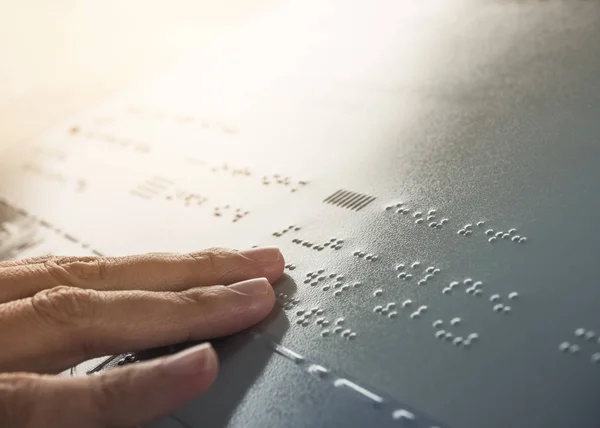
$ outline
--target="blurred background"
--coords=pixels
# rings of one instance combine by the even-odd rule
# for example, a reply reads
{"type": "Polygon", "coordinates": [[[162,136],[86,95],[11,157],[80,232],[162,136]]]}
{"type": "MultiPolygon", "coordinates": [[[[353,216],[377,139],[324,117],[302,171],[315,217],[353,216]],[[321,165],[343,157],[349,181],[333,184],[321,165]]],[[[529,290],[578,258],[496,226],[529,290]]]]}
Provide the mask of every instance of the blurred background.
{"type": "Polygon", "coordinates": [[[93,1],[69,0],[0,0],[0,149],[17,142],[29,139],[66,120],[72,115],[109,97],[136,81],[153,75],[186,54],[272,7],[274,0],[223,0],[215,1],[193,0],[147,1],[138,0],[124,1],[113,0],[93,1]]]}

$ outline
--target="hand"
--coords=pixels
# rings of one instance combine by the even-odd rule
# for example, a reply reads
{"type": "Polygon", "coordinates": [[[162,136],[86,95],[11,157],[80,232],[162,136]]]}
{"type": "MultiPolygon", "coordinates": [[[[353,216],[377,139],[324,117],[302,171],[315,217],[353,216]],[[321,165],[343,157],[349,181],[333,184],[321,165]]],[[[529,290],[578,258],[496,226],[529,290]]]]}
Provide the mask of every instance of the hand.
{"type": "Polygon", "coordinates": [[[70,258],[48,257],[19,261],[0,262],[0,427],[87,427],[128,427],[146,423],[169,413],[208,389],[216,377],[218,366],[216,355],[210,344],[199,345],[175,355],[118,369],[99,375],[77,378],[51,376],[88,359],[101,356],[226,335],[248,328],[266,317],[274,305],[275,297],[271,286],[283,273],[284,259],[277,248],[262,248],[242,252],[214,249],[188,255],[154,254],[117,258],[70,258]]]}

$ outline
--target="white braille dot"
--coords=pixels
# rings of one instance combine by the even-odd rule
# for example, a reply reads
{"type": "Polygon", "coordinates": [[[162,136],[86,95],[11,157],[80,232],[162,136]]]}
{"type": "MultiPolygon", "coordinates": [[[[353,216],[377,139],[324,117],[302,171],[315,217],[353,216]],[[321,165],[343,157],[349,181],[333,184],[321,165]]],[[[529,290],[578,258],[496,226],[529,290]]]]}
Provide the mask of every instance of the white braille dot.
{"type": "Polygon", "coordinates": [[[458,317],[453,318],[450,322],[450,324],[454,326],[460,324],[462,320],[458,317]]]}
{"type": "Polygon", "coordinates": [[[330,290],[330,286],[328,285],[326,285],[322,287],[322,291],[326,291],[330,290]]]}
{"type": "Polygon", "coordinates": [[[571,354],[575,354],[579,352],[580,350],[580,349],[579,345],[573,344],[569,346],[569,351],[571,354]]]}
{"type": "Polygon", "coordinates": [[[464,279],[463,283],[466,285],[471,285],[473,284],[473,280],[471,278],[468,278],[464,279]]]}
{"type": "Polygon", "coordinates": [[[514,228],[512,228],[508,230],[508,233],[512,235],[516,233],[517,230],[514,228]]]}
{"type": "Polygon", "coordinates": [[[428,212],[429,215],[434,215],[438,212],[434,209],[430,209],[428,212]]]}
{"type": "Polygon", "coordinates": [[[447,287],[446,287],[442,290],[442,294],[450,294],[451,292],[451,288],[447,287]]]}
{"type": "Polygon", "coordinates": [[[447,224],[449,221],[449,219],[447,218],[443,218],[440,223],[443,225],[447,224]]]}
{"type": "Polygon", "coordinates": [[[420,313],[418,312],[413,312],[412,314],[411,312],[410,318],[412,319],[416,319],[420,317],[420,313]]]}
{"type": "Polygon", "coordinates": [[[402,307],[404,308],[408,307],[412,305],[412,300],[408,299],[406,300],[402,303],[402,307]]]}
{"type": "Polygon", "coordinates": [[[507,233],[504,233],[502,236],[503,239],[509,239],[510,237],[511,236],[507,233]]]}
{"type": "Polygon", "coordinates": [[[488,239],[488,242],[493,243],[497,241],[497,238],[496,237],[492,237],[488,239]]]}
{"type": "Polygon", "coordinates": [[[420,262],[416,261],[414,262],[413,262],[411,266],[412,268],[416,268],[420,266],[420,262]]]}
{"type": "Polygon", "coordinates": [[[513,236],[511,240],[514,242],[518,242],[520,239],[521,238],[517,235],[515,236],[513,236]]]}
{"type": "Polygon", "coordinates": [[[464,228],[466,229],[470,229],[474,226],[473,225],[469,223],[465,225],[464,228]]]}
{"type": "Polygon", "coordinates": [[[586,331],[584,328],[577,328],[575,331],[575,336],[580,337],[584,336],[586,331]]]}
{"type": "Polygon", "coordinates": [[[346,284],[341,287],[341,291],[344,291],[348,289],[350,287],[348,286],[350,285],[346,284]]]}
{"type": "Polygon", "coordinates": [[[562,342],[559,346],[559,350],[563,352],[567,351],[569,349],[570,345],[570,343],[568,342],[562,342]]]}
{"type": "Polygon", "coordinates": [[[421,211],[417,211],[413,214],[414,218],[418,218],[422,217],[423,213],[421,211]]]}
{"type": "Polygon", "coordinates": [[[434,228],[435,228],[439,225],[438,224],[437,222],[431,222],[430,224],[429,222],[429,227],[434,228]]]}
{"type": "Polygon", "coordinates": [[[443,324],[443,320],[439,319],[435,321],[434,321],[432,325],[433,325],[434,328],[438,328],[442,326],[443,324]]]}
{"type": "Polygon", "coordinates": [[[338,275],[336,279],[338,280],[336,281],[342,281],[344,280],[344,276],[342,275],[338,275]]]}
{"type": "Polygon", "coordinates": [[[473,291],[473,295],[477,297],[481,296],[483,293],[484,292],[480,289],[476,289],[473,291]]]}
{"type": "Polygon", "coordinates": [[[457,281],[452,281],[449,285],[450,288],[452,289],[460,285],[461,284],[457,281]]]}
{"type": "Polygon", "coordinates": [[[499,294],[494,294],[490,297],[489,301],[494,303],[500,301],[501,297],[499,294]]]}
{"type": "Polygon", "coordinates": [[[322,330],[321,333],[322,336],[325,337],[329,336],[330,334],[330,330],[325,329],[327,330],[322,330]]]}
{"type": "Polygon", "coordinates": [[[331,323],[327,320],[325,320],[322,322],[322,326],[325,327],[329,325],[331,323]]]}
{"type": "Polygon", "coordinates": [[[504,306],[505,305],[499,304],[495,304],[497,305],[494,305],[493,309],[495,312],[499,312],[503,310],[504,306]]]}
{"type": "Polygon", "coordinates": [[[449,332],[446,332],[444,335],[444,339],[446,340],[450,340],[453,336],[453,334],[449,332]]]}
{"type": "Polygon", "coordinates": [[[479,288],[483,285],[482,281],[477,281],[473,283],[473,287],[475,288],[479,288]]]}
{"type": "Polygon", "coordinates": [[[387,315],[389,311],[388,309],[384,307],[381,312],[382,315],[387,315]]]}
{"type": "Polygon", "coordinates": [[[302,318],[296,320],[296,324],[300,325],[306,320],[302,318]]]}
{"type": "Polygon", "coordinates": [[[422,286],[426,284],[426,281],[422,279],[423,280],[419,280],[418,283],[419,286],[422,286]]]}
{"type": "Polygon", "coordinates": [[[585,334],[585,339],[587,340],[591,340],[595,338],[596,334],[594,331],[588,330],[585,334]]]}
{"type": "Polygon", "coordinates": [[[494,234],[494,230],[493,229],[490,229],[486,230],[485,234],[488,236],[492,236],[494,234]]]}
{"type": "Polygon", "coordinates": [[[331,273],[330,275],[329,273],[329,278],[335,278],[336,274],[335,273],[331,273]]]}
{"type": "Polygon", "coordinates": [[[415,224],[420,224],[424,223],[424,220],[421,218],[415,220],[415,224]]]}
{"type": "Polygon", "coordinates": [[[465,289],[465,292],[470,295],[475,294],[473,293],[477,290],[476,289],[472,287],[469,287],[465,289]]]}
{"type": "Polygon", "coordinates": [[[353,286],[354,288],[358,288],[362,286],[362,283],[358,282],[354,283],[353,286]]]}
{"type": "Polygon", "coordinates": [[[339,297],[341,294],[341,290],[338,290],[334,292],[334,296],[337,297],[339,297]]]}
{"type": "Polygon", "coordinates": [[[367,259],[365,260],[372,260],[372,256],[373,257],[371,254],[367,254],[365,258],[367,259]]]}
{"type": "Polygon", "coordinates": [[[439,268],[435,268],[437,269],[434,269],[433,274],[438,274],[440,273],[440,269],[439,268]]]}
{"type": "Polygon", "coordinates": [[[376,307],[375,305],[374,312],[377,313],[381,313],[381,312],[383,308],[381,305],[377,305],[376,307]]]}
{"type": "Polygon", "coordinates": [[[340,325],[344,324],[345,320],[346,319],[342,317],[335,319],[335,325],[339,326],[340,325]]]}
{"type": "Polygon", "coordinates": [[[433,274],[428,274],[423,278],[426,282],[427,281],[433,277],[433,274]]]}
{"type": "Polygon", "coordinates": [[[407,274],[404,272],[400,272],[402,273],[398,274],[398,278],[401,279],[405,279],[407,274]]]}
{"type": "Polygon", "coordinates": [[[446,332],[445,330],[438,330],[437,332],[436,330],[435,337],[439,339],[444,337],[446,332]]]}
{"type": "Polygon", "coordinates": [[[457,232],[457,234],[461,235],[465,235],[465,232],[467,232],[463,229],[459,229],[457,232]]]}
{"type": "Polygon", "coordinates": [[[356,338],[356,334],[355,332],[351,332],[348,336],[349,339],[352,340],[356,338]]]}
{"type": "Polygon", "coordinates": [[[336,289],[341,288],[343,284],[341,282],[337,282],[335,283],[334,284],[334,288],[336,289]]]}
{"type": "Polygon", "coordinates": [[[418,312],[422,313],[427,311],[428,309],[428,307],[424,305],[423,305],[418,308],[418,312]]]}
{"type": "Polygon", "coordinates": [[[493,235],[497,238],[501,238],[504,233],[505,232],[500,231],[494,234],[496,235],[493,235]]]}
{"type": "Polygon", "coordinates": [[[463,338],[461,337],[457,337],[453,339],[452,343],[457,346],[462,344],[463,342],[463,338]]]}
{"type": "Polygon", "coordinates": [[[398,420],[405,421],[407,424],[416,420],[416,416],[411,412],[407,410],[403,409],[399,409],[394,411],[393,410],[392,417],[394,420],[398,420]]]}
{"type": "Polygon", "coordinates": [[[430,266],[428,267],[427,267],[425,271],[430,274],[435,270],[435,267],[431,266],[430,266]]]}
{"type": "Polygon", "coordinates": [[[304,314],[305,312],[305,311],[301,309],[296,311],[296,315],[300,316],[304,314]]]}
{"type": "Polygon", "coordinates": [[[511,311],[511,307],[509,306],[504,306],[502,310],[503,310],[504,313],[510,313],[511,311]]]}
{"type": "Polygon", "coordinates": [[[343,331],[341,332],[343,333],[341,333],[343,337],[347,337],[351,334],[351,330],[347,329],[343,331]]]}
{"type": "Polygon", "coordinates": [[[479,227],[483,227],[485,224],[485,222],[483,221],[478,221],[476,225],[479,227]]]}
{"type": "Polygon", "coordinates": [[[412,274],[406,274],[405,278],[403,279],[408,280],[412,279],[412,274]]]}
{"type": "Polygon", "coordinates": [[[391,302],[387,304],[386,307],[386,308],[390,309],[394,309],[396,306],[397,305],[393,302],[391,302]]]}
{"type": "Polygon", "coordinates": [[[302,325],[305,327],[309,325],[309,321],[307,320],[306,320],[302,322],[302,325]]]}
{"type": "Polygon", "coordinates": [[[373,294],[374,297],[377,297],[381,296],[383,291],[380,289],[378,289],[374,291],[373,294]]]}
{"type": "Polygon", "coordinates": [[[398,264],[396,267],[396,271],[397,270],[399,271],[404,270],[405,266],[405,265],[401,263],[402,264],[398,264]]]}
{"type": "Polygon", "coordinates": [[[508,298],[512,300],[514,300],[518,298],[519,296],[520,295],[516,292],[511,292],[508,294],[508,298]]]}
{"type": "Polygon", "coordinates": [[[479,339],[479,335],[476,333],[470,333],[468,336],[468,340],[472,341],[477,340],[479,339]]]}
{"type": "Polygon", "coordinates": [[[388,316],[390,318],[396,318],[398,314],[396,311],[393,311],[389,313],[388,316]]]}
{"type": "Polygon", "coordinates": [[[321,325],[324,320],[324,318],[317,318],[315,323],[318,325],[321,325]]]}
{"type": "Polygon", "coordinates": [[[377,255],[373,255],[371,259],[371,261],[376,261],[378,260],[378,256],[377,255]]]}
{"type": "Polygon", "coordinates": [[[592,354],[591,359],[592,363],[596,364],[600,363],[600,352],[595,352],[597,353],[592,354]]]}
{"type": "Polygon", "coordinates": [[[526,237],[522,237],[519,239],[519,243],[523,243],[527,242],[527,238],[526,237]]]}
{"type": "Polygon", "coordinates": [[[342,327],[338,326],[333,329],[333,333],[337,334],[341,332],[343,329],[342,327]]]}
{"type": "Polygon", "coordinates": [[[426,219],[426,220],[430,222],[431,221],[435,219],[435,216],[433,215],[428,215],[426,219]]]}

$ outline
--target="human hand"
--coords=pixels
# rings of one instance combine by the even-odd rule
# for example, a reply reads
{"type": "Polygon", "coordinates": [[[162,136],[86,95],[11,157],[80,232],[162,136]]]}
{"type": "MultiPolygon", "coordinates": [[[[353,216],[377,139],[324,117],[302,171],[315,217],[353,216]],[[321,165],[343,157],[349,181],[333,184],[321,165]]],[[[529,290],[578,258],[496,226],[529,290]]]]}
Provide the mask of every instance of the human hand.
{"type": "Polygon", "coordinates": [[[262,248],[241,252],[213,249],[191,254],[153,254],[116,258],[68,257],[49,257],[0,263],[0,427],[70,427],[129,427],[143,424],[170,413],[210,387],[218,371],[217,357],[210,344],[202,344],[177,354],[87,377],[75,378],[50,376],[91,358],[194,340],[207,339],[230,334],[248,328],[266,317],[274,305],[275,298],[271,284],[283,274],[284,260],[277,248],[262,248]]]}

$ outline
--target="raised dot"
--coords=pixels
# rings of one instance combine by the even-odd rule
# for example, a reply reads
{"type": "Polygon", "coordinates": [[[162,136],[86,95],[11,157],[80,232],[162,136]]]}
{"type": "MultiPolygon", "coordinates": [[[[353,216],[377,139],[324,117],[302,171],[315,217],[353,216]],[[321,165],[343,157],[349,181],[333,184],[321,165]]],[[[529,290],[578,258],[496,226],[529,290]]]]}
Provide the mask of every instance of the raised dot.
{"type": "Polygon", "coordinates": [[[382,289],[378,289],[374,291],[373,294],[374,297],[378,297],[382,295],[383,290],[382,289]]]}
{"type": "Polygon", "coordinates": [[[398,314],[396,311],[391,311],[388,315],[389,318],[396,318],[398,314]]]}
{"type": "Polygon", "coordinates": [[[433,274],[438,274],[440,273],[440,269],[439,268],[435,268],[437,269],[434,269],[433,274]]]}
{"type": "Polygon", "coordinates": [[[427,311],[428,309],[428,307],[424,305],[423,305],[418,308],[418,312],[422,313],[427,311]]]}
{"type": "Polygon", "coordinates": [[[472,342],[467,339],[465,339],[462,344],[463,347],[466,348],[470,348],[471,344],[471,343],[472,342]]]}
{"type": "Polygon", "coordinates": [[[360,252],[358,251],[354,251],[353,254],[355,256],[359,256],[360,252]]]}
{"type": "Polygon", "coordinates": [[[559,350],[563,352],[566,352],[570,347],[570,343],[568,342],[562,342],[559,346],[559,350]]]}
{"type": "Polygon", "coordinates": [[[473,294],[473,295],[477,297],[481,296],[483,292],[482,291],[481,289],[474,289],[473,294]]]}
{"type": "Polygon", "coordinates": [[[508,294],[508,298],[512,300],[514,300],[518,298],[519,296],[520,295],[516,292],[511,292],[508,294]]]}
{"type": "Polygon", "coordinates": [[[493,229],[490,229],[486,230],[485,234],[488,236],[492,236],[494,234],[494,230],[493,229]]]}
{"type": "Polygon", "coordinates": [[[453,336],[454,335],[450,332],[446,332],[444,335],[444,339],[446,340],[450,340],[453,336]]]}
{"type": "Polygon", "coordinates": [[[413,312],[412,314],[411,312],[410,318],[412,319],[416,319],[420,317],[420,313],[418,312],[413,312]]]}
{"type": "Polygon", "coordinates": [[[391,210],[393,207],[394,206],[386,206],[385,209],[387,211],[391,210]]]}
{"type": "Polygon", "coordinates": [[[302,322],[302,326],[307,327],[309,325],[309,321],[307,320],[306,320],[302,322]]]}
{"type": "Polygon", "coordinates": [[[358,253],[358,257],[362,258],[364,257],[366,253],[361,251],[361,252],[358,253]]]}
{"type": "Polygon", "coordinates": [[[329,326],[330,322],[328,320],[324,320],[321,325],[324,327],[329,326]]]}
{"type": "Polygon", "coordinates": [[[356,334],[355,332],[351,332],[348,336],[349,339],[352,340],[356,338],[356,334]]]}
{"type": "Polygon", "coordinates": [[[506,313],[510,313],[511,311],[511,307],[509,306],[504,306],[502,309],[503,312],[506,313]]]}
{"type": "Polygon", "coordinates": [[[324,318],[320,317],[322,318],[317,318],[315,322],[317,325],[321,325],[324,320],[324,318]]]}
{"type": "Polygon", "coordinates": [[[416,211],[413,215],[414,218],[418,218],[422,217],[423,213],[420,211],[416,211]]]}
{"type": "Polygon", "coordinates": [[[435,337],[439,339],[444,337],[446,332],[445,330],[438,330],[437,332],[436,330],[435,337]]]}
{"type": "Polygon", "coordinates": [[[343,330],[341,334],[344,337],[348,337],[350,335],[351,331],[352,330],[347,329],[345,330],[343,330]]]}
{"type": "Polygon", "coordinates": [[[337,290],[333,293],[335,297],[339,297],[341,294],[341,290],[337,290]]]}
{"type": "Polygon", "coordinates": [[[479,339],[479,335],[476,333],[470,333],[468,336],[468,340],[472,341],[477,340],[479,339]]]}
{"type": "Polygon", "coordinates": [[[434,209],[430,209],[428,212],[429,215],[434,215],[438,212],[434,209]]]}
{"type": "Polygon", "coordinates": [[[476,225],[479,227],[483,227],[485,224],[485,222],[483,221],[478,221],[476,225]]]}
{"type": "Polygon", "coordinates": [[[305,311],[301,309],[296,311],[296,315],[300,316],[304,314],[305,312],[305,311]]]}
{"type": "Polygon", "coordinates": [[[591,359],[592,363],[596,364],[600,363],[600,352],[595,352],[597,353],[592,354],[591,359]]]}
{"type": "Polygon", "coordinates": [[[501,300],[501,296],[498,294],[493,294],[490,298],[489,300],[494,303],[497,302],[499,302],[501,300]]]}
{"type": "Polygon", "coordinates": [[[465,289],[465,292],[470,295],[475,294],[473,293],[477,290],[476,289],[472,287],[469,287],[465,289]]]}
{"type": "Polygon", "coordinates": [[[429,222],[429,227],[434,228],[435,228],[439,225],[438,224],[437,222],[431,222],[430,224],[429,222]]]}
{"type": "Polygon", "coordinates": [[[422,279],[418,281],[418,285],[421,286],[425,285],[426,283],[426,281],[422,279]]]}
{"type": "Polygon", "coordinates": [[[423,278],[426,282],[427,281],[433,277],[433,274],[428,274],[423,278]]]}
{"type": "Polygon", "coordinates": [[[342,283],[341,282],[337,282],[335,283],[334,284],[334,288],[337,289],[342,287],[342,283]]]}
{"type": "Polygon", "coordinates": [[[322,291],[326,291],[330,290],[330,286],[328,285],[326,285],[322,287],[322,291]]]}
{"type": "Polygon", "coordinates": [[[513,236],[511,240],[514,242],[519,242],[520,238],[517,234],[516,236],[513,236]]]}
{"type": "Polygon", "coordinates": [[[420,262],[416,261],[414,262],[413,262],[411,266],[413,269],[418,267],[420,266],[420,262]]]}
{"type": "Polygon", "coordinates": [[[435,219],[435,215],[428,215],[426,219],[426,220],[430,222],[431,221],[435,219]]]}
{"type": "Polygon", "coordinates": [[[372,256],[373,257],[371,254],[367,254],[365,258],[367,260],[372,260],[372,256]]]}
{"type": "Polygon", "coordinates": [[[430,266],[428,267],[427,267],[425,271],[430,274],[435,270],[435,267],[431,266],[430,266]]]}
{"type": "Polygon", "coordinates": [[[470,223],[467,224],[463,227],[466,229],[470,229],[474,226],[470,223]]]}
{"type": "Polygon", "coordinates": [[[330,330],[329,330],[326,329],[321,331],[321,335],[324,337],[328,337],[330,334],[330,330]]]}
{"type": "Polygon", "coordinates": [[[377,255],[373,255],[371,259],[371,261],[376,261],[378,260],[378,256],[377,255]]]}
{"type": "Polygon", "coordinates": [[[331,273],[330,275],[329,273],[329,278],[335,278],[336,274],[335,273],[331,273]]]}
{"type": "Polygon", "coordinates": [[[508,233],[511,235],[515,234],[517,230],[514,228],[512,228],[508,230],[508,233]]]}
{"type": "Polygon", "coordinates": [[[313,281],[312,283],[311,281],[311,286],[315,286],[318,285],[318,281],[313,281]]]}
{"type": "Polygon", "coordinates": [[[466,285],[471,285],[473,284],[473,280],[471,278],[468,278],[464,279],[463,283],[466,285]]]}
{"type": "Polygon", "coordinates": [[[408,307],[412,305],[412,300],[408,299],[406,300],[402,303],[402,307],[404,308],[408,307]]]}
{"type": "Polygon", "coordinates": [[[421,218],[415,220],[415,224],[420,224],[424,223],[424,220],[421,218]]]}
{"type": "Polygon", "coordinates": [[[492,237],[488,239],[488,242],[493,243],[497,241],[497,238],[496,237],[492,237]]]}
{"type": "Polygon", "coordinates": [[[503,239],[509,239],[510,237],[511,236],[507,233],[504,233],[502,236],[503,239]]]}
{"type": "Polygon", "coordinates": [[[586,330],[583,328],[577,328],[575,331],[575,336],[579,337],[583,337],[585,334],[586,330]]]}
{"type": "Polygon", "coordinates": [[[353,286],[354,288],[358,288],[362,286],[362,283],[358,282],[354,283],[353,286]]]}
{"type": "Polygon", "coordinates": [[[404,202],[399,202],[394,205],[398,208],[402,207],[403,203],[404,202]]]}
{"type": "Polygon", "coordinates": [[[442,291],[443,294],[450,294],[451,292],[451,288],[447,287],[445,287],[442,291]]]}
{"type": "Polygon", "coordinates": [[[502,231],[500,231],[494,234],[496,235],[493,235],[497,238],[503,237],[501,236],[505,233],[502,231]]]}
{"type": "Polygon", "coordinates": [[[344,328],[340,326],[336,326],[333,330],[333,333],[337,334],[341,332],[343,329],[344,328]]]}
{"type": "Polygon", "coordinates": [[[495,304],[497,305],[494,305],[493,309],[495,312],[499,312],[503,310],[504,306],[505,305],[499,304],[495,304]]]}
{"type": "Polygon", "coordinates": [[[399,420],[404,421],[411,422],[416,420],[416,416],[411,412],[407,410],[403,409],[399,409],[394,411],[393,410],[392,417],[394,420],[399,420]]]}
{"type": "Polygon", "coordinates": [[[400,271],[404,270],[405,266],[402,262],[400,265],[399,263],[396,267],[396,270],[400,271]]]}
{"type": "Polygon", "coordinates": [[[457,231],[457,234],[461,235],[465,235],[465,232],[467,232],[463,229],[461,229],[457,231]]]}
{"type": "Polygon", "coordinates": [[[472,234],[472,230],[466,230],[465,232],[465,236],[471,236],[472,234]]]}
{"type": "Polygon", "coordinates": [[[483,284],[483,282],[481,281],[476,281],[473,283],[473,287],[476,288],[480,288],[483,284]]]}
{"type": "Polygon", "coordinates": [[[347,290],[350,286],[347,284],[346,284],[341,287],[341,291],[343,291],[347,290]]]}
{"type": "Polygon", "coordinates": [[[527,238],[526,237],[522,237],[519,239],[519,243],[525,243],[527,242],[527,238]]]}
{"type": "Polygon", "coordinates": [[[381,305],[379,305],[374,307],[374,312],[377,313],[381,313],[383,308],[381,305]]]}
{"type": "Polygon", "coordinates": [[[462,344],[463,342],[463,338],[461,337],[457,337],[453,339],[452,343],[457,346],[462,344]]]}
{"type": "Polygon", "coordinates": [[[335,320],[335,325],[340,326],[338,325],[343,325],[345,321],[345,318],[341,317],[335,320]]]}
{"type": "Polygon", "coordinates": [[[449,285],[450,288],[452,289],[460,285],[461,284],[457,281],[452,281],[449,285]]]}
{"type": "Polygon", "coordinates": [[[343,281],[344,277],[343,275],[338,275],[336,279],[339,281],[343,281]]]}
{"type": "Polygon", "coordinates": [[[406,280],[408,280],[412,279],[412,274],[405,274],[407,275],[403,278],[406,280]]]}
{"type": "Polygon", "coordinates": [[[569,348],[569,353],[574,354],[578,353],[580,350],[580,346],[575,344],[571,344],[569,348]]]}
{"type": "Polygon", "coordinates": [[[405,279],[405,278],[407,274],[405,272],[401,272],[397,277],[401,279],[405,279]]]}
{"type": "Polygon", "coordinates": [[[392,302],[391,302],[387,304],[386,307],[386,308],[390,309],[394,309],[396,307],[396,303],[392,302]]]}
{"type": "Polygon", "coordinates": [[[440,224],[444,225],[448,223],[449,221],[449,219],[448,218],[445,218],[441,219],[441,220],[440,224]]]}
{"type": "Polygon", "coordinates": [[[320,276],[319,278],[318,276],[318,281],[321,282],[325,280],[327,278],[324,276],[320,276]]]}
{"type": "Polygon", "coordinates": [[[296,324],[301,325],[305,320],[304,318],[300,318],[296,320],[296,324]]]}
{"type": "Polygon", "coordinates": [[[443,320],[439,319],[435,321],[434,321],[432,325],[435,328],[440,328],[443,324],[443,320]]]}
{"type": "Polygon", "coordinates": [[[462,318],[456,317],[454,318],[450,321],[450,324],[453,326],[460,324],[462,320],[460,319],[462,318]]]}
{"type": "Polygon", "coordinates": [[[594,331],[588,330],[590,331],[586,331],[585,335],[585,339],[587,340],[591,340],[595,338],[596,334],[594,331]]]}

